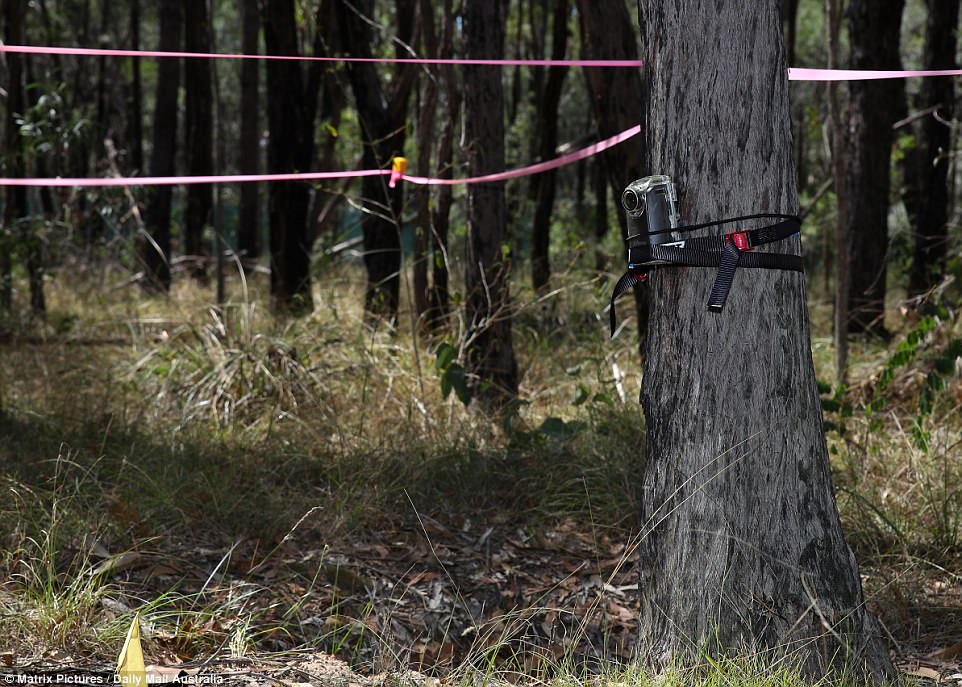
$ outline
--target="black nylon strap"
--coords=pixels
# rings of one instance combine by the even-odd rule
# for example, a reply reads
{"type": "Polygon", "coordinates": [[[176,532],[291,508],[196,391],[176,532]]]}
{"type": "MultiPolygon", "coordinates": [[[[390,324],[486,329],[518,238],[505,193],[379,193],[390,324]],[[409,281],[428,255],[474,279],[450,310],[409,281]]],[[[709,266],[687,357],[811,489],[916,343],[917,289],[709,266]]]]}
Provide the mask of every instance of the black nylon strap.
{"type": "Polygon", "coordinates": [[[727,244],[721,258],[718,272],[706,307],[713,312],[720,312],[726,303],[742,253],[733,241],[727,244]]]}
{"type": "Polygon", "coordinates": [[[738,267],[803,271],[803,264],[800,256],[778,253],[753,252],[752,248],[783,240],[801,231],[800,218],[788,215],[753,215],[683,228],[689,230],[721,224],[725,222],[764,217],[785,218],[782,222],[757,229],[720,236],[691,238],[676,244],[647,245],[630,248],[628,258],[629,268],[616,285],[610,301],[609,315],[611,337],[616,328],[615,298],[642,282],[636,273],[658,265],[677,265],[719,268],[707,306],[712,312],[720,312],[724,306],[733,283],[735,273],[738,267]]]}
{"type": "Polygon", "coordinates": [[[609,320],[611,336],[613,337],[616,327],[616,319],[615,300],[622,294],[632,289],[643,281],[634,272],[629,270],[621,277],[615,286],[610,300],[609,313],[609,320]]]}

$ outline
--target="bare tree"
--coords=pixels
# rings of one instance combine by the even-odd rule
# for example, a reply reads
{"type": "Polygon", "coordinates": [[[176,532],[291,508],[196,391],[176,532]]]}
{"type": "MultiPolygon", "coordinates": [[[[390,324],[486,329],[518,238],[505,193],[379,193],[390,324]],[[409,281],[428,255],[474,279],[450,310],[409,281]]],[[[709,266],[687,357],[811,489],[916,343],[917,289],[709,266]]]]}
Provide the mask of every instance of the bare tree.
{"type": "MultiPolygon", "coordinates": [[[[24,176],[24,156],[16,117],[24,113],[26,101],[24,95],[24,58],[18,54],[6,54],[6,105],[4,117],[4,135],[5,171],[11,177],[24,176]]],[[[12,309],[12,266],[13,236],[17,235],[16,225],[25,219],[27,212],[27,195],[25,186],[6,186],[3,214],[4,233],[0,247],[0,306],[5,312],[12,309]]],[[[8,44],[25,44],[27,0],[8,0],[3,6],[4,39],[8,44]]]]}
{"type": "MultiPolygon", "coordinates": [[[[395,322],[399,304],[401,253],[399,224],[403,202],[403,185],[399,184],[391,190],[383,177],[366,177],[362,182],[362,193],[365,213],[362,222],[368,283],[365,298],[365,311],[369,317],[395,322]]],[[[363,164],[364,168],[383,168],[390,165],[393,157],[403,155],[406,136],[406,113],[415,73],[411,65],[399,65],[388,87],[384,84],[374,63],[349,63],[347,70],[364,137],[363,164]]],[[[366,58],[372,57],[371,17],[373,4],[370,0],[355,2],[337,1],[339,23],[344,41],[352,56],[366,58]]],[[[415,0],[397,0],[398,52],[411,41],[414,32],[415,0]]]]}
{"type": "MultiPolygon", "coordinates": [[[[188,174],[194,176],[207,176],[213,174],[214,108],[212,70],[211,61],[204,59],[187,59],[185,63],[185,148],[188,174]]],[[[205,227],[210,226],[213,203],[213,187],[208,184],[192,184],[187,187],[184,226],[184,241],[183,250],[186,255],[197,256],[208,253],[203,240],[205,227]]],[[[210,53],[212,44],[211,23],[208,13],[207,0],[184,0],[185,47],[188,52],[210,53]]],[[[195,262],[192,272],[195,277],[204,276],[203,262],[195,262]]]]}
{"type": "MultiPolygon", "coordinates": [[[[259,86],[261,65],[255,60],[241,60],[240,101],[241,130],[238,145],[238,167],[241,174],[257,174],[260,167],[260,102],[259,86]]],[[[246,258],[257,258],[260,254],[260,242],[258,216],[259,212],[259,183],[246,183],[240,186],[240,202],[238,222],[238,249],[246,258]]],[[[260,29],[257,4],[257,0],[241,0],[242,29],[242,53],[247,54],[257,54],[260,29]]]]}
{"type": "MultiPolygon", "coordinates": [[[[907,203],[914,231],[913,252],[909,283],[909,293],[919,294],[940,281],[945,273],[948,235],[949,195],[948,177],[950,168],[952,123],[955,106],[954,78],[930,78],[922,81],[916,109],[920,111],[932,110],[920,123],[918,145],[912,158],[916,165],[914,191],[917,204],[907,203]]],[[[960,0],[927,0],[928,12],[924,53],[924,69],[956,69],[956,47],[960,0]]]]}
{"type": "MultiPolygon", "coordinates": [[[[884,323],[888,250],[888,219],[893,133],[892,126],[905,112],[904,82],[898,79],[872,81],[854,81],[849,84],[850,98],[846,157],[847,215],[841,218],[849,239],[848,332],[853,333],[871,332],[886,335],[884,323]]],[[[847,11],[852,69],[901,69],[899,51],[901,18],[905,0],[852,0],[847,11]]]]}
{"type": "MultiPolygon", "coordinates": [[[[547,286],[550,276],[550,230],[556,190],[557,170],[551,170],[536,176],[535,181],[536,190],[535,209],[532,228],[532,249],[531,264],[533,289],[540,290],[547,286]]],[[[549,68],[544,90],[538,108],[538,120],[537,135],[539,139],[539,156],[543,161],[554,157],[558,142],[558,111],[567,68],[555,66],[549,68]]],[[[567,52],[569,8],[568,0],[555,0],[553,16],[551,59],[563,60],[567,52]]]]}
{"type": "MultiPolygon", "coordinates": [[[[466,294],[465,310],[469,330],[468,369],[475,377],[475,392],[484,402],[496,405],[517,394],[518,372],[513,350],[509,287],[509,266],[502,249],[505,232],[505,203],[503,182],[471,184],[468,189],[468,232],[465,272],[466,294]]],[[[504,97],[500,71],[486,66],[469,66],[464,69],[464,135],[469,176],[479,176],[503,170],[505,163],[504,97]]],[[[464,11],[465,50],[467,59],[499,58],[503,53],[505,10],[505,0],[466,0],[464,11]]]]}
{"type": "MultiPolygon", "coordinates": [[[[269,205],[272,301],[275,309],[297,314],[310,311],[313,306],[310,284],[310,251],[307,228],[310,194],[307,185],[297,182],[279,181],[269,184],[269,205]]],[[[313,159],[317,89],[314,79],[306,79],[300,64],[295,61],[271,61],[266,65],[269,88],[268,105],[268,122],[270,133],[268,152],[268,165],[272,173],[302,171],[308,169],[313,159]]],[[[294,0],[263,0],[261,7],[266,49],[270,55],[300,55],[294,0]]]]}
{"type": "MultiPolygon", "coordinates": [[[[175,58],[159,58],[154,114],[153,147],[150,168],[151,176],[174,176],[175,164],[179,91],[180,87],[180,60],[175,58]]],[[[171,283],[170,264],[172,186],[162,185],[153,189],[146,206],[144,218],[147,234],[142,245],[144,263],[147,275],[147,285],[149,289],[168,291],[171,283]]],[[[181,0],[160,0],[158,7],[159,21],[159,51],[179,51],[182,46],[182,14],[181,0]]]]}

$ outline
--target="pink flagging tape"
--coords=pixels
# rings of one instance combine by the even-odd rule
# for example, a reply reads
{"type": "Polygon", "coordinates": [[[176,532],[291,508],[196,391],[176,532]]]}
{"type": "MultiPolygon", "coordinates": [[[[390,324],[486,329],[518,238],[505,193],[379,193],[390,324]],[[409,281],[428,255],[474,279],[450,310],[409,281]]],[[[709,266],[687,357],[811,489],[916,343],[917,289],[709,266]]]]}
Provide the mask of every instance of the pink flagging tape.
{"type": "Polygon", "coordinates": [[[620,133],[579,150],[559,157],[552,160],[498,173],[461,179],[443,179],[412,176],[405,175],[401,178],[411,183],[422,185],[451,185],[493,182],[519,177],[531,175],[558,168],[595,155],[639,134],[641,129],[639,124],[620,133]]]}
{"type": "MultiPolygon", "coordinates": [[[[376,176],[390,176],[396,173],[393,169],[367,170],[249,175],[145,177],[83,178],[0,178],[0,186],[85,187],[101,187],[198,184],[285,181],[303,181],[376,176]]],[[[462,179],[443,179],[401,175],[401,179],[418,185],[453,185],[492,182],[536,174],[576,162],[601,152],[635,136],[641,131],[639,124],[620,133],[579,150],[561,156],[552,160],[494,174],[462,179]]]]}
{"type": "Polygon", "coordinates": [[[542,66],[639,68],[643,64],[637,60],[584,60],[576,59],[562,60],[540,59],[461,59],[429,58],[374,58],[276,55],[211,53],[88,48],[12,45],[0,44],[0,53],[41,54],[85,56],[227,59],[251,59],[297,61],[384,63],[492,66],[542,66]]]}
{"type": "Polygon", "coordinates": [[[925,77],[962,76],[962,70],[851,70],[804,68],[788,68],[789,80],[796,81],[845,81],[870,80],[925,77]]]}
{"type": "MultiPolygon", "coordinates": [[[[172,58],[237,59],[249,59],[299,61],[388,63],[495,66],[542,66],[625,68],[639,68],[644,65],[641,60],[523,59],[400,58],[364,58],[344,56],[308,56],[210,53],[69,47],[13,45],[0,44],[0,53],[42,54],[85,56],[172,58]]],[[[788,79],[794,81],[844,81],[947,76],[962,76],[962,70],[857,70],[806,68],[788,68],[788,79]]]]}
{"type": "Polygon", "coordinates": [[[227,183],[285,181],[302,181],[390,175],[392,170],[359,170],[355,171],[345,171],[248,175],[145,177],[77,178],[56,177],[48,178],[0,178],[0,186],[86,187],[104,187],[227,183]]]}

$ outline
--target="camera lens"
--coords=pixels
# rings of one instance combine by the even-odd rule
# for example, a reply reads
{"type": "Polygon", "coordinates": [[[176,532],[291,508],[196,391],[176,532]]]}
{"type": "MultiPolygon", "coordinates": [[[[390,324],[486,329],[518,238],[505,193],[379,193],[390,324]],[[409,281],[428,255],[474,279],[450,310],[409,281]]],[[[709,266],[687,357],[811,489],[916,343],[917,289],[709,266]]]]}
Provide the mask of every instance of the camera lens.
{"type": "Polygon", "coordinates": [[[626,211],[631,212],[638,210],[641,204],[641,200],[635,191],[628,187],[623,194],[622,202],[626,211]]]}

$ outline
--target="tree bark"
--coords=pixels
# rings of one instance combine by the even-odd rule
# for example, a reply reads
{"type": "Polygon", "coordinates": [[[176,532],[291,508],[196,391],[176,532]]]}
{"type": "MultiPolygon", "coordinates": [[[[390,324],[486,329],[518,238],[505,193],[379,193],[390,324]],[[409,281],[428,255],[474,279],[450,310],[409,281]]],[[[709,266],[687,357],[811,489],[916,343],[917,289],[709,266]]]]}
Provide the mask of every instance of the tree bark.
{"type": "MultiPolygon", "coordinates": [[[[180,60],[176,58],[159,58],[158,65],[153,136],[153,147],[150,170],[152,176],[173,176],[175,172],[178,96],[180,85],[180,60]]],[[[146,270],[148,289],[168,292],[171,283],[170,266],[170,236],[172,187],[165,185],[153,188],[146,207],[144,219],[148,236],[143,244],[143,259],[146,270]]],[[[159,20],[159,51],[177,51],[181,49],[181,34],[182,20],[180,0],[161,0],[158,6],[159,20]]]]}
{"type": "MultiPolygon", "coordinates": [[[[720,314],[705,311],[717,269],[670,267],[652,269],[650,280],[651,313],[642,399],[647,428],[646,459],[642,488],[640,661],[652,670],[697,662],[701,652],[791,658],[810,675],[825,675],[848,662],[856,673],[877,677],[892,674],[888,655],[866,610],[856,562],[843,537],[835,502],[812,360],[804,278],[800,273],[776,270],[740,270],[727,304],[720,314]]],[[[646,169],[673,177],[679,194],[682,217],[692,223],[759,212],[793,213],[798,211],[789,116],[788,85],[779,27],[779,0],[720,4],[706,0],[638,0],[645,54],[642,120],[646,169]]],[[[794,236],[771,250],[799,254],[800,240],[794,236]]]]}
{"type": "MultiPolygon", "coordinates": [[[[259,82],[260,66],[257,60],[241,60],[240,93],[241,125],[238,166],[241,174],[258,174],[260,166],[260,111],[259,82]]],[[[259,183],[245,183],[240,186],[240,199],[238,225],[238,248],[241,254],[247,258],[255,259],[260,256],[259,215],[259,183]]],[[[242,0],[241,6],[242,20],[242,53],[247,54],[258,54],[259,23],[258,19],[257,0],[242,0]]]]}
{"type": "MultiPolygon", "coordinates": [[[[854,81],[849,84],[850,104],[846,177],[849,214],[842,218],[850,239],[850,276],[848,329],[849,333],[875,333],[883,336],[887,333],[884,324],[888,243],[888,217],[890,185],[890,158],[893,139],[892,125],[905,111],[904,83],[901,79],[873,81],[854,81]]],[[[848,11],[851,69],[902,69],[899,54],[901,17],[905,0],[851,0],[848,11]]]]}
{"type": "MultiPolygon", "coordinates": [[[[591,105],[600,138],[611,137],[637,124],[637,115],[641,106],[641,80],[639,71],[632,69],[616,69],[584,68],[584,74],[587,82],[591,105]]],[[[615,59],[638,60],[637,40],[627,8],[621,2],[596,2],[592,0],[578,0],[578,7],[583,57],[590,59],[615,59]]],[[[620,200],[624,188],[632,181],[653,172],[643,170],[641,162],[642,145],[640,136],[608,149],[600,156],[610,188],[623,240],[627,235],[627,223],[620,200]]],[[[638,329],[639,351],[644,352],[648,321],[648,289],[638,288],[634,292],[638,329]]]]}
{"type": "MultiPolygon", "coordinates": [[[[310,284],[310,249],[307,229],[309,190],[306,185],[296,182],[272,182],[269,186],[269,205],[272,303],[275,310],[298,314],[312,311],[313,305],[310,284]]],[[[314,136],[314,119],[317,93],[304,88],[304,81],[300,63],[270,60],[267,65],[269,130],[268,163],[271,173],[294,172],[308,170],[313,158],[314,136]]],[[[294,0],[264,0],[261,5],[267,54],[299,55],[294,0]]]]}
{"type": "MultiPolygon", "coordinates": [[[[384,177],[365,177],[362,183],[362,193],[365,210],[362,226],[368,283],[365,298],[365,311],[369,322],[384,320],[392,325],[396,322],[399,303],[401,259],[400,222],[403,199],[403,183],[390,190],[384,177]]],[[[363,166],[368,169],[389,167],[393,157],[403,155],[406,136],[406,112],[414,74],[410,65],[399,65],[392,80],[391,93],[387,96],[375,65],[370,63],[348,63],[347,70],[364,137],[363,166]]],[[[371,25],[365,19],[372,14],[373,4],[368,0],[350,3],[345,0],[338,0],[339,25],[350,55],[354,57],[371,58],[371,25]]],[[[414,0],[398,0],[396,16],[400,21],[398,37],[404,43],[409,43],[413,35],[414,0]]]]}
{"type": "MultiPolygon", "coordinates": [[[[550,260],[550,229],[555,197],[557,174],[555,169],[539,175],[538,181],[532,230],[532,252],[531,263],[533,288],[537,291],[543,290],[548,284],[551,275],[550,260]]],[[[539,121],[537,129],[540,142],[539,154],[540,160],[548,160],[554,157],[558,141],[558,111],[567,67],[550,67],[538,109],[539,121]]],[[[553,14],[552,47],[551,58],[558,60],[564,59],[567,49],[569,5],[567,0],[556,0],[553,14]]]]}
{"type": "MultiPolygon", "coordinates": [[[[917,104],[918,111],[934,107],[936,111],[922,120],[915,157],[917,164],[917,197],[921,200],[911,218],[914,231],[913,252],[909,283],[909,293],[920,294],[939,282],[945,274],[948,235],[949,203],[948,184],[951,150],[951,124],[954,114],[955,97],[954,78],[929,78],[923,80],[917,104]]],[[[923,69],[956,69],[956,35],[959,17],[959,0],[927,0],[928,11],[923,69]]]]}
{"type": "MultiPolygon", "coordinates": [[[[513,350],[509,287],[509,266],[502,249],[505,232],[505,202],[503,182],[471,184],[468,189],[468,230],[465,271],[466,295],[466,318],[468,330],[468,369],[472,374],[475,394],[484,404],[495,407],[517,395],[518,373],[513,350]]],[[[484,66],[469,66],[464,68],[464,136],[469,176],[479,176],[503,170],[505,164],[504,97],[500,71],[484,66]]],[[[468,59],[497,59],[503,54],[505,0],[466,0],[464,12],[465,51],[468,59]]]]}
{"type": "MultiPolygon", "coordinates": [[[[213,174],[213,126],[214,122],[211,61],[204,59],[187,59],[185,63],[185,143],[188,174],[192,176],[207,176],[213,174]]],[[[213,187],[208,184],[192,184],[187,186],[184,225],[184,253],[193,257],[208,254],[203,238],[205,227],[210,226],[213,203],[213,187]]],[[[207,53],[211,52],[211,27],[206,0],[184,0],[185,46],[186,51],[207,53]]],[[[204,263],[197,261],[191,275],[201,279],[205,272],[204,263]]]]}

